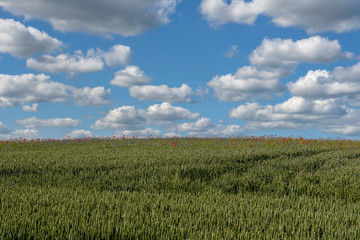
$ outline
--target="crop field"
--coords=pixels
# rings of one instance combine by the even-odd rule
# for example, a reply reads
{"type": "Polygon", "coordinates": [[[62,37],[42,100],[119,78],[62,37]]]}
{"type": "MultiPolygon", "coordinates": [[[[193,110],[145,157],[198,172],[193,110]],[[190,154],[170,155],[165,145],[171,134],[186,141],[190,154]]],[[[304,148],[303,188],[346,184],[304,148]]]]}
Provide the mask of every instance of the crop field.
{"type": "Polygon", "coordinates": [[[0,141],[0,239],[212,239],[360,239],[360,141],[322,139],[285,138],[273,136],[260,137],[224,138],[97,138],[56,140],[46,139],[0,141]]]}

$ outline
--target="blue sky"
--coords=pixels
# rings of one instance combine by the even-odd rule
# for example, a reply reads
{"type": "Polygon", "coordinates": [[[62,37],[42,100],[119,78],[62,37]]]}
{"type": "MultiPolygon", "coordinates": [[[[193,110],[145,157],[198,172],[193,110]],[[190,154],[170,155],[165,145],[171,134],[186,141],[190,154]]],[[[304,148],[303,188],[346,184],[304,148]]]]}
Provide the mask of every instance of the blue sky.
{"type": "Polygon", "coordinates": [[[22,138],[47,138],[115,136],[159,137],[178,136],[246,136],[278,135],[283,136],[360,138],[360,55],[359,48],[360,32],[360,2],[352,0],[305,0],[301,1],[279,0],[228,1],[220,0],[144,0],[120,1],[75,0],[69,1],[45,0],[0,0],[0,139],[22,138]]]}

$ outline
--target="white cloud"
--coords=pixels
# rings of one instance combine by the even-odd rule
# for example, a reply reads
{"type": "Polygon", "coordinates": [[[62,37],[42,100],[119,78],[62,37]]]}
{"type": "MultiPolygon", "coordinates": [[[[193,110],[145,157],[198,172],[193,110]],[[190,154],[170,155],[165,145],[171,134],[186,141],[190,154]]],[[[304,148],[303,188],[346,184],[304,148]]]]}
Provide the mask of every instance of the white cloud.
{"type": "Polygon", "coordinates": [[[76,73],[100,71],[104,69],[104,60],[107,65],[111,67],[114,67],[127,64],[130,62],[132,55],[130,47],[118,44],[111,47],[109,51],[105,52],[99,49],[98,48],[96,52],[93,48],[88,50],[85,56],[81,50],[77,50],[72,56],[68,54],[60,54],[56,56],[44,55],[37,58],[36,59],[32,58],[27,59],[26,64],[27,68],[35,69],[39,71],[52,73],[69,72],[71,76],[76,73]]]}
{"type": "Polygon", "coordinates": [[[15,139],[19,139],[20,137],[23,139],[28,139],[26,140],[35,139],[41,138],[40,133],[38,130],[34,129],[26,129],[24,130],[16,130],[8,134],[0,134],[0,140],[6,140],[15,139]]]}
{"type": "Polygon", "coordinates": [[[291,27],[293,26],[303,28],[309,33],[322,32],[326,31],[345,32],[360,28],[360,2],[352,0],[344,0],[340,1],[336,0],[304,0],[295,2],[291,0],[273,0],[269,1],[265,0],[259,0],[259,4],[264,4],[265,9],[264,13],[274,18],[271,20],[277,25],[283,27],[291,27]]]}
{"type": "Polygon", "coordinates": [[[38,112],[38,106],[40,106],[36,103],[35,103],[33,104],[31,105],[33,106],[24,105],[22,108],[23,111],[28,112],[38,112]]]}
{"type": "Polygon", "coordinates": [[[116,133],[117,136],[121,136],[125,135],[126,136],[133,137],[133,136],[141,138],[151,137],[157,137],[161,136],[161,131],[159,130],[155,130],[151,128],[144,128],[146,129],[134,130],[126,130],[120,131],[116,133]]]}
{"type": "Polygon", "coordinates": [[[22,103],[29,102],[35,103],[40,102],[61,102],[66,101],[69,94],[69,89],[66,85],[56,82],[50,81],[49,79],[50,77],[43,74],[37,75],[32,74],[14,75],[6,75],[0,74],[0,107],[14,107],[22,103]]]}
{"type": "Polygon", "coordinates": [[[190,123],[186,123],[178,124],[177,127],[177,131],[184,132],[195,133],[199,132],[203,132],[207,130],[212,127],[213,127],[213,125],[210,120],[209,118],[201,118],[194,122],[190,123]]]}
{"type": "Polygon", "coordinates": [[[40,132],[38,130],[32,129],[27,129],[23,130],[16,130],[9,135],[10,138],[20,138],[20,137],[24,139],[35,139],[40,138],[40,132]]]}
{"type": "Polygon", "coordinates": [[[239,52],[238,47],[237,45],[234,45],[230,47],[225,54],[226,59],[227,58],[231,58],[235,57],[238,53],[239,52]]]}
{"type": "Polygon", "coordinates": [[[37,119],[35,116],[28,118],[20,120],[17,120],[16,123],[26,128],[30,128],[47,127],[66,128],[76,127],[77,126],[81,124],[81,121],[76,119],[66,118],[45,119],[37,119]]]}
{"type": "Polygon", "coordinates": [[[142,129],[145,123],[145,119],[141,116],[141,111],[137,110],[134,106],[121,106],[123,107],[116,108],[110,111],[105,117],[100,119],[96,121],[94,125],[91,126],[91,128],[96,129],[105,129],[128,130],[135,130],[142,129]]]}
{"type": "Polygon", "coordinates": [[[104,98],[107,98],[110,90],[106,90],[102,87],[98,87],[92,88],[86,87],[82,89],[79,89],[75,87],[57,82],[51,81],[49,76],[42,74],[36,75],[32,74],[12,75],[8,75],[0,74],[0,107],[6,108],[10,107],[14,107],[27,102],[31,103],[50,102],[64,102],[71,98],[73,98],[76,105],[89,105],[106,104],[109,102],[104,98]]]}
{"type": "Polygon", "coordinates": [[[125,69],[119,71],[115,73],[115,77],[112,79],[110,83],[117,86],[124,87],[128,87],[138,85],[144,85],[150,83],[151,79],[151,77],[146,76],[142,70],[137,66],[126,66],[125,69]]]}
{"type": "Polygon", "coordinates": [[[354,125],[339,125],[328,127],[327,128],[323,127],[321,129],[323,132],[335,134],[340,134],[348,136],[359,136],[360,134],[360,125],[358,124],[354,125]]]}
{"type": "Polygon", "coordinates": [[[85,87],[81,89],[77,89],[75,88],[71,91],[73,92],[72,97],[74,100],[74,104],[76,105],[83,106],[102,105],[110,103],[109,99],[108,101],[107,99],[109,95],[111,90],[109,89],[105,90],[105,88],[103,87],[95,87],[93,88],[85,87]]]}
{"type": "Polygon", "coordinates": [[[237,135],[241,134],[245,131],[243,127],[238,125],[225,125],[219,124],[215,125],[211,122],[209,118],[200,118],[195,122],[178,124],[176,128],[177,131],[181,132],[185,132],[191,136],[207,137],[211,136],[224,137],[227,135],[237,135]]]}
{"type": "Polygon", "coordinates": [[[280,83],[279,79],[287,74],[287,73],[281,70],[276,70],[272,69],[268,70],[259,70],[258,68],[251,66],[246,66],[238,69],[235,75],[230,74],[219,76],[215,76],[211,81],[207,83],[208,86],[213,88],[215,92],[215,97],[222,101],[243,101],[249,99],[259,98],[266,99],[271,97],[273,93],[281,94],[285,91],[285,87],[280,83]]]}
{"type": "MultiPolygon", "coordinates": [[[[11,19],[0,19],[0,52],[7,53],[19,58],[25,58],[37,53],[47,53],[56,50],[64,44],[62,42],[56,39],[51,37],[46,33],[38,30],[32,27],[26,27],[22,24],[11,19]]],[[[0,0],[0,6],[4,4],[0,0]]]]}
{"type": "Polygon", "coordinates": [[[50,22],[56,30],[65,31],[79,31],[105,35],[111,33],[127,36],[135,35],[143,32],[148,29],[156,26],[160,24],[164,24],[169,22],[168,16],[174,13],[176,5],[181,1],[177,0],[149,0],[115,1],[107,0],[103,1],[93,0],[81,1],[79,0],[69,1],[65,4],[57,0],[36,0],[29,2],[25,2],[22,0],[1,0],[0,5],[6,10],[18,15],[23,15],[27,18],[36,18],[46,20],[50,22]]]}
{"type": "Polygon", "coordinates": [[[79,130],[75,130],[69,133],[67,136],[68,137],[75,139],[91,137],[91,138],[95,136],[94,135],[92,132],[85,130],[81,129],[79,130]]]}
{"type": "Polygon", "coordinates": [[[0,123],[0,133],[7,133],[11,130],[9,130],[8,126],[1,122],[0,123]]]}
{"type": "Polygon", "coordinates": [[[185,108],[172,106],[170,103],[164,102],[166,103],[152,105],[145,109],[137,109],[133,106],[124,106],[110,110],[108,114],[103,118],[98,119],[91,127],[95,129],[105,129],[112,130],[112,129],[124,131],[127,130],[140,130],[144,128],[146,124],[151,123],[161,126],[165,124],[169,124],[176,121],[186,119],[195,119],[201,115],[198,113],[193,113],[186,109],[185,108]]]}
{"type": "Polygon", "coordinates": [[[358,109],[348,109],[348,113],[342,119],[342,121],[334,122],[330,122],[326,124],[319,126],[319,129],[324,132],[329,133],[336,134],[340,134],[350,136],[359,136],[360,134],[360,110],[358,109]]]}
{"type": "Polygon", "coordinates": [[[181,88],[170,88],[166,85],[154,86],[150,85],[140,86],[133,86],[129,88],[130,94],[131,96],[141,100],[151,100],[169,102],[194,102],[193,98],[195,94],[190,87],[186,84],[182,84],[181,88]]]}
{"type": "Polygon", "coordinates": [[[170,104],[170,103],[165,102],[161,104],[156,104],[148,107],[148,109],[144,110],[142,113],[145,118],[151,120],[172,121],[174,121],[184,119],[195,119],[199,117],[201,115],[198,113],[192,113],[187,109],[180,107],[175,107],[170,104]]]}
{"type": "Polygon", "coordinates": [[[102,56],[104,59],[107,65],[111,67],[115,67],[124,65],[129,64],[131,60],[132,54],[130,47],[118,44],[119,45],[115,45],[107,52],[102,52],[102,56]]]}
{"type": "Polygon", "coordinates": [[[210,24],[214,27],[230,22],[240,23],[253,24],[257,17],[262,11],[262,6],[254,2],[246,2],[239,0],[232,1],[228,4],[225,0],[202,0],[200,7],[200,12],[203,14],[210,24]]]}
{"type": "Polygon", "coordinates": [[[331,41],[326,38],[318,36],[312,36],[312,37],[295,41],[291,39],[281,39],[277,38],[273,39],[264,39],[259,47],[258,47],[250,54],[249,59],[251,64],[256,65],[272,67],[281,67],[288,66],[293,67],[301,62],[318,63],[327,63],[338,59],[344,56],[342,53],[340,43],[336,40],[331,41]]]}
{"type": "Polygon", "coordinates": [[[202,0],[200,7],[200,11],[205,17],[211,25],[216,26],[231,22],[240,23],[253,24],[258,16],[261,14],[269,16],[276,25],[283,27],[299,27],[304,29],[309,33],[322,32],[327,31],[344,32],[354,30],[360,28],[360,2],[352,0],[345,0],[341,1],[335,0],[304,0],[295,2],[291,0],[255,0],[251,1],[235,0],[231,0],[229,4],[224,0],[202,0]]]}
{"type": "Polygon", "coordinates": [[[346,68],[340,67],[336,68],[332,71],[323,70],[309,71],[305,76],[300,78],[295,82],[289,82],[287,85],[290,92],[295,96],[300,96],[312,99],[324,98],[328,98],[345,97],[345,100],[351,105],[356,106],[360,106],[360,63],[346,68]]]}
{"type": "Polygon", "coordinates": [[[339,105],[339,103],[336,99],[318,100],[310,100],[299,97],[293,97],[282,103],[277,104],[274,106],[268,105],[262,106],[257,103],[246,103],[230,110],[229,117],[247,121],[249,127],[253,129],[276,128],[306,128],[318,124],[325,123],[327,124],[331,122],[341,121],[348,113],[349,109],[343,106],[339,105]]]}
{"type": "Polygon", "coordinates": [[[162,138],[163,137],[166,138],[175,138],[182,137],[180,135],[174,132],[170,132],[163,134],[162,138]]]}
{"type": "Polygon", "coordinates": [[[76,73],[100,71],[103,70],[104,64],[100,56],[96,56],[93,50],[88,51],[87,56],[84,56],[82,52],[79,49],[73,57],[67,54],[61,54],[55,57],[48,55],[43,55],[36,59],[33,58],[27,59],[26,64],[27,68],[35,69],[39,71],[53,73],[68,72],[72,74],[76,73]]]}

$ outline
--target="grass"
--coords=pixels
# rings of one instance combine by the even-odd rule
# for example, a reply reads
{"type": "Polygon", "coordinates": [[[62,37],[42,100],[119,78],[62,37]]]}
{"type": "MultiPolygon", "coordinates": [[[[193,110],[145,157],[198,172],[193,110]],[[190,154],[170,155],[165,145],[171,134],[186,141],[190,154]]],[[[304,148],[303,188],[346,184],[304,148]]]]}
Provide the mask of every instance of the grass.
{"type": "Polygon", "coordinates": [[[150,138],[146,139],[120,138],[60,140],[42,139],[35,140],[17,139],[10,141],[0,141],[0,239],[360,239],[360,142],[355,141],[270,137],[245,137],[241,138],[150,138]]]}

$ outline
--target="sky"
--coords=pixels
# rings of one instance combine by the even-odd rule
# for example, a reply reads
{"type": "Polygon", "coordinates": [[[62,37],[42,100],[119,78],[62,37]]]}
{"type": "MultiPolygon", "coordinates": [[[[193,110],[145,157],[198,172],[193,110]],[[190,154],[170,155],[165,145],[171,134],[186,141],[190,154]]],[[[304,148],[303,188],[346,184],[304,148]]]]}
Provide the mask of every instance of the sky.
{"type": "Polygon", "coordinates": [[[236,0],[85,0],[0,0],[0,139],[74,138],[116,136],[155,137],[227,137],[276,135],[286,137],[360,139],[360,0],[254,0],[250,1],[236,0]]]}

